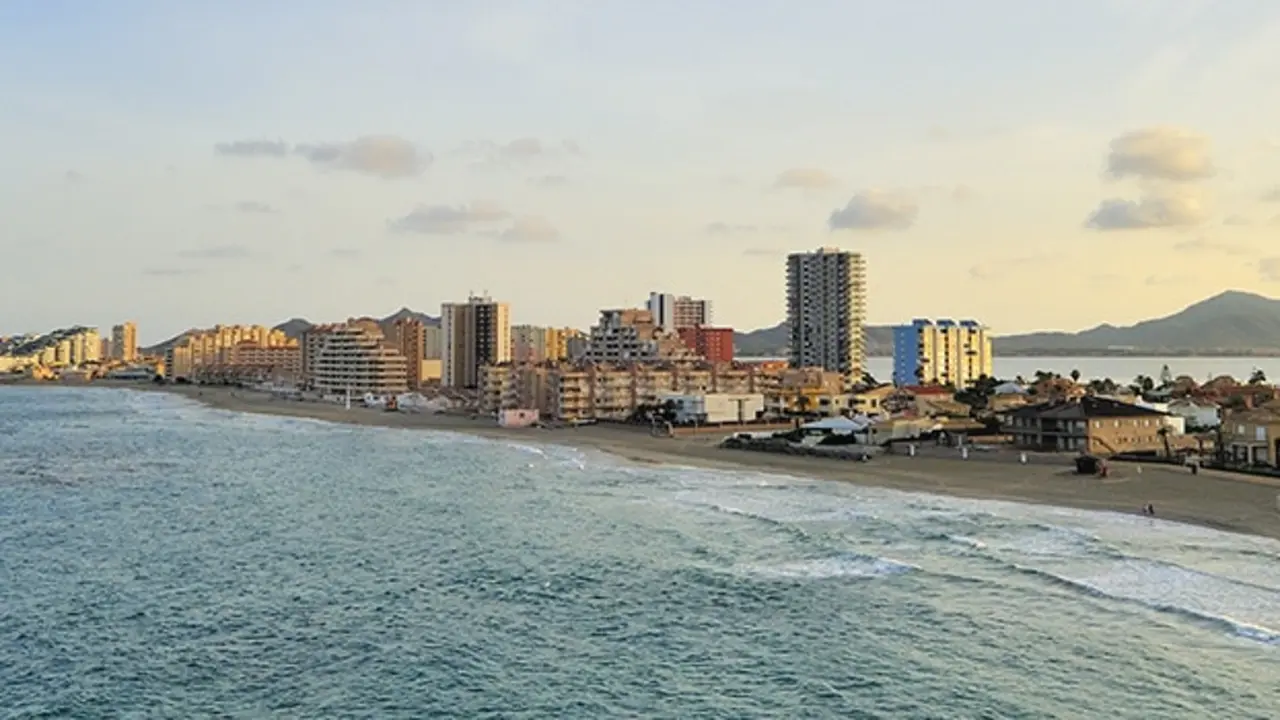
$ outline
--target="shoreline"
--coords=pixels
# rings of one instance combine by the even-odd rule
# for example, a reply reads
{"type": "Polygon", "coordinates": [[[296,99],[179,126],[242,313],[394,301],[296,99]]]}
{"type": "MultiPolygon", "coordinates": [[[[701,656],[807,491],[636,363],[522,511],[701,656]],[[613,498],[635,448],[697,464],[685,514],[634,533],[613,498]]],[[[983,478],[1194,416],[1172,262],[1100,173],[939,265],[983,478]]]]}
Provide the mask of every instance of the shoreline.
{"type": "Polygon", "coordinates": [[[1209,471],[1194,475],[1179,467],[1115,464],[1108,478],[1075,476],[1070,458],[1063,457],[1061,464],[1031,463],[1025,465],[971,455],[969,460],[925,454],[915,456],[881,455],[866,463],[718,448],[716,444],[732,431],[692,437],[655,437],[640,429],[603,425],[556,429],[499,429],[491,418],[451,414],[415,414],[279,399],[248,389],[200,386],[155,386],[126,383],[96,383],[92,386],[165,393],[184,397],[214,409],[310,419],[344,424],[464,433],[494,439],[595,449],[633,463],[686,466],[717,470],[789,475],[897,490],[970,499],[991,500],[1140,515],[1140,508],[1153,503],[1158,519],[1280,540],[1280,484],[1260,482],[1209,471]]]}

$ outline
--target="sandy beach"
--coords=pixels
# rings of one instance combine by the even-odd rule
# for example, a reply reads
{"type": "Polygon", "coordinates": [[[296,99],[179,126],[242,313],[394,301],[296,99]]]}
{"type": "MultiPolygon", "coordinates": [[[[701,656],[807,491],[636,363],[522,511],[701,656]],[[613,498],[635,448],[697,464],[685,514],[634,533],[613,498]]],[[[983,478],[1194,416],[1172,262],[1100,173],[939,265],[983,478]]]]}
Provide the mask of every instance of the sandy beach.
{"type": "Polygon", "coordinates": [[[180,386],[129,386],[137,390],[175,393],[218,409],[314,419],[362,425],[461,432],[495,438],[593,448],[637,462],[684,465],[729,470],[746,470],[827,479],[900,490],[971,498],[992,499],[1137,514],[1148,502],[1154,505],[1158,518],[1280,539],[1279,481],[1208,471],[1195,475],[1181,468],[1116,464],[1108,478],[1075,476],[1070,457],[1023,465],[974,452],[967,461],[957,455],[881,456],[867,463],[722,449],[715,445],[729,433],[677,438],[653,437],[644,429],[599,425],[560,429],[506,429],[496,427],[492,419],[450,414],[408,414],[331,404],[285,400],[242,389],[180,386]]]}

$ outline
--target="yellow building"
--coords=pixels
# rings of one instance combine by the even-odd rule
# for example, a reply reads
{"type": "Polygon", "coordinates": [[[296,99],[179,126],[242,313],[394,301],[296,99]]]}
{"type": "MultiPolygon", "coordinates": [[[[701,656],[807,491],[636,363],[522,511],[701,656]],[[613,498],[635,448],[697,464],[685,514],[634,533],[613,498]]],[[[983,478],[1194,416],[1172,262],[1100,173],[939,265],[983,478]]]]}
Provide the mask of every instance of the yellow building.
{"type": "Polygon", "coordinates": [[[511,360],[517,363],[561,362],[570,359],[569,346],[572,339],[585,337],[584,332],[571,328],[558,328],[527,325],[518,325],[511,328],[512,347],[511,360]]]}
{"type": "Polygon", "coordinates": [[[960,321],[916,319],[911,324],[894,328],[894,360],[893,383],[900,386],[937,384],[961,388],[971,385],[983,376],[994,377],[992,340],[987,328],[973,320],[960,321]]]}
{"type": "Polygon", "coordinates": [[[816,414],[830,416],[846,414],[851,410],[850,396],[844,392],[845,380],[843,373],[813,367],[788,369],[782,373],[780,387],[775,395],[766,394],[766,410],[778,414],[816,414]]]}
{"type": "Polygon", "coordinates": [[[282,331],[258,325],[249,326],[235,325],[228,326],[218,325],[211,329],[190,331],[173,344],[165,354],[165,377],[171,379],[183,378],[191,379],[199,369],[211,366],[228,366],[234,364],[238,346],[261,348],[298,348],[298,342],[290,338],[282,331]]]}
{"type": "Polygon", "coordinates": [[[110,346],[111,350],[111,358],[127,363],[134,362],[138,358],[137,324],[129,320],[113,327],[110,346]]]}

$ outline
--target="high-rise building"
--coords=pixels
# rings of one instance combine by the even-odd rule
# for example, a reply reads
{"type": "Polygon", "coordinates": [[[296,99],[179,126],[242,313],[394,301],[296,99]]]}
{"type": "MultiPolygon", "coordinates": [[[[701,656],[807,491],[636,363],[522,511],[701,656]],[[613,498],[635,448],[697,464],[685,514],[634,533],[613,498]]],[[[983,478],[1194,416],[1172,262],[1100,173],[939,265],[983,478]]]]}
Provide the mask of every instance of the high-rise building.
{"type": "Polygon", "coordinates": [[[384,335],[376,322],[371,320],[351,320],[344,324],[329,326],[312,336],[311,374],[307,382],[315,390],[329,396],[347,395],[361,397],[367,394],[382,396],[404,393],[409,385],[405,357],[388,345],[384,335]]]}
{"type": "Polygon", "coordinates": [[[406,358],[407,380],[409,389],[414,391],[421,390],[425,350],[425,325],[415,317],[403,317],[397,319],[388,329],[387,336],[388,344],[406,358]]]}
{"type": "Polygon", "coordinates": [[[894,354],[893,381],[895,385],[947,385],[959,388],[969,386],[983,376],[993,377],[992,341],[985,327],[973,320],[956,321],[941,319],[936,322],[926,319],[915,319],[911,324],[894,327],[894,354]]]}
{"type": "Polygon", "coordinates": [[[683,328],[695,327],[712,323],[710,301],[667,293],[651,292],[645,308],[652,314],[657,326],[670,333],[674,333],[683,328]]]}
{"type": "Polygon", "coordinates": [[[512,326],[512,361],[518,363],[534,363],[566,361],[570,358],[569,347],[571,339],[583,336],[581,331],[570,328],[560,328],[525,325],[512,326]]]}
{"type": "Polygon", "coordinates": [[[429,360],[438,360],[442,358],[444,344],[442,327],[439,325],[424,325],[423,332],[423,358],[429,360]]]}
{"type": "Polygon", "coordinates": [[[591,328],[588,348],[584,359],[592,362],[611,363],[651,362],[667,360],[691,360],[697,357],[675,333],[668,333],[658,326],[650,311],[636,308],[602,310],[597,324],[591,328]]]}
{"type": "Polygon", "coordinates": [[[137,345],[137,326],[133,321],[128,321],[113,327],[111,339],[111,358],[128,363],[136,360],[138,354],[137,345]]]}
{"type": "Polygon", "coordinates": [[[487,365],[494,365],[510,361],[512,348],[509,307],[506,303],[496,302],[486,296],[471,296],[466,303],[447,303],[442,305],[441,322],[443,344],[441,376],[441,384],[446,387],[477,388],[480,380],[480,369],[487,365]]]}
{"type": "Polygon", "coordinates": [[[864,331],[866,308],[864,259],[860,254],[832,248],[821,248],[813,252],[790,254],[787,259],[787,304],[790,333],[790,363],[794,368],[819,367],[825,370],[841,373],[849,385],[861,380],[865,362],[865,340],[864,331]]]}

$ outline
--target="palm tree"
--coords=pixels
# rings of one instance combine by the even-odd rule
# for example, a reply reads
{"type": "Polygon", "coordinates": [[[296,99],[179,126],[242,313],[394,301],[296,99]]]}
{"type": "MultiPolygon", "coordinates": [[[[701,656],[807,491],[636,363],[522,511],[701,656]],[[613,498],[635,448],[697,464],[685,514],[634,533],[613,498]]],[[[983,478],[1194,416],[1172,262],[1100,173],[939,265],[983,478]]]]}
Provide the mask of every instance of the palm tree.
{"type": "Polygon", "coordinates": [[[1074,384],[1078,382],[1081,376],[1080,370],[1076,369],[1071,369],[1070,376],[1074,384]]]}
{"type": "Polygon", "coordinates": [[[1166,425],[1164,425],[1159,428],[1158,433],[1163,443],[1166,459],[1172,459],[1172,453],[1170,443],[1168,437],[1171,429],[1166,425]]]}
{"type": "Polygon", "coordinates": [[[1267,383],[1267,378],[1263,370],[1259,368],[1255,368],[1252,373],[1248,381],[1250,385],[1257,385],[1267,383]]]}

